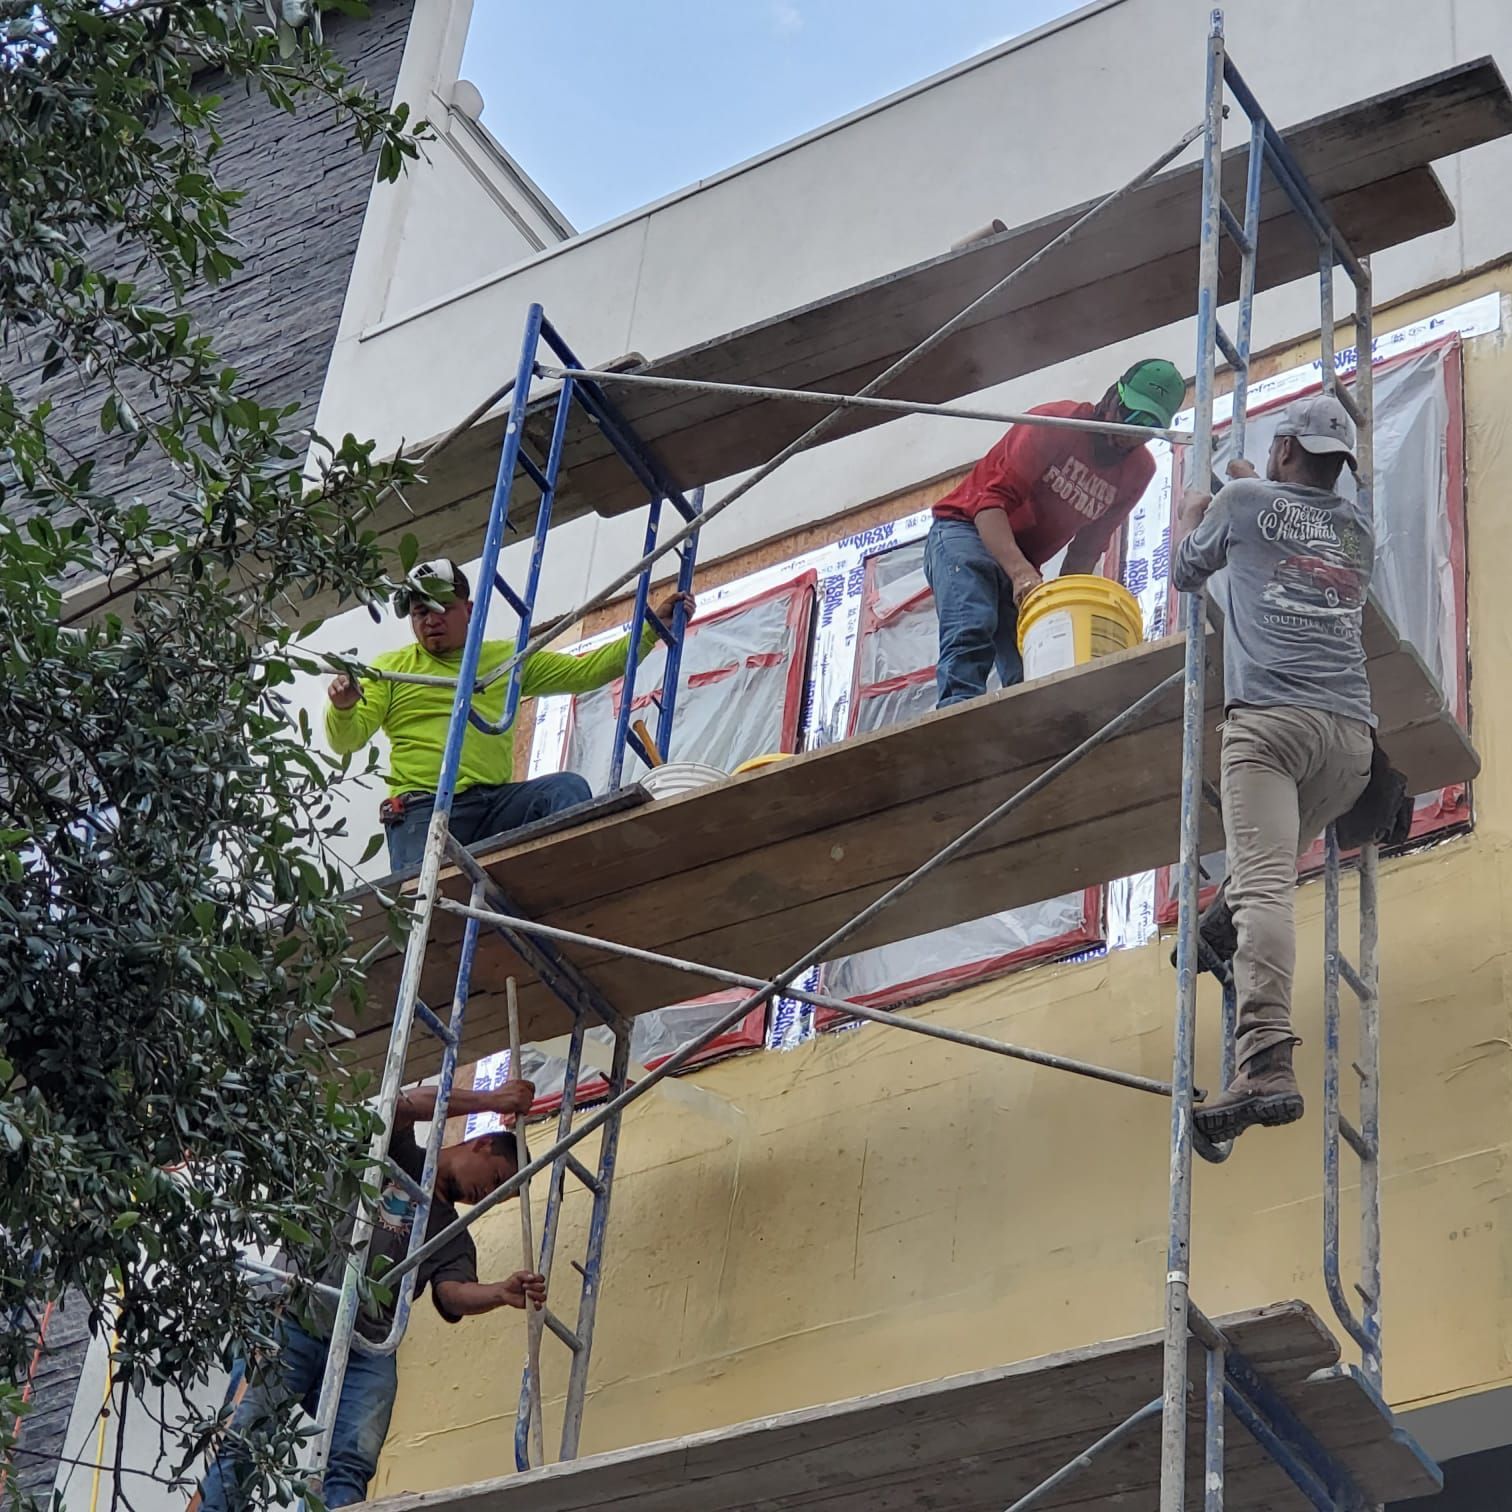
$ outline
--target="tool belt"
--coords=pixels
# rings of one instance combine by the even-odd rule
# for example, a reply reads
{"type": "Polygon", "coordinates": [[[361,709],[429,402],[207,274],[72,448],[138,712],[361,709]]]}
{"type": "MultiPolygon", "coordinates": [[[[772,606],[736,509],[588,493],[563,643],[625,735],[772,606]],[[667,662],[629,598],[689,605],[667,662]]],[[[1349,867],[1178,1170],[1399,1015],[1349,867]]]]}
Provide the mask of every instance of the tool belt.
{"type": "Polygon", "coordinates": [[[382,800],[379,806],[379,818],[381,826],[388,828],[396,827],[404,822],[410,804],[420,799],[433,800],[434,794],[422,791],[412,791],[388,797],[382,800]]]}
{"type": "Polygon", "coordinates": [[[1387,846],[1401,845],[1409,838],[1413,816],[1413,800],[1407,789],[1407,778],[1394,768],[1372,730],[1372,765],[1367,785],[1351,809],[1336,821],[1336,833],[1341,850],[1354,850],[1373,839],[1387,846]]]}

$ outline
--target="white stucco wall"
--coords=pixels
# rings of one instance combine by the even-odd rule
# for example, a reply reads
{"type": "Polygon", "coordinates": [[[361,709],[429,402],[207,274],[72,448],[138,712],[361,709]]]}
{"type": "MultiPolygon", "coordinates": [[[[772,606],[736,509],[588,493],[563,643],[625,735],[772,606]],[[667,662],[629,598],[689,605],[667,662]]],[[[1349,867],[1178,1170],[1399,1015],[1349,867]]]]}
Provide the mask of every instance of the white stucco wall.
{"type": "Polygon", "coordinates": [[[347,339],[434,299],[438,293],[463,287],[560,244],[571,227],[488,132],[459,108],[469,87],[456,88],[474,0],[416,0],[412,22],[394,98],[410,107],[412,121],[428,121],[434,136],[396,184],[374,184],[345,305],[341,333],[347,339]]]}
{"type": "MultiPolygon", "coordinates": [[[[428,299],[402,311],[393,297],[377,305],[354,278],[353,312],[338,341],[319,418],[322,431],[371,433],[387,446],[441,432],[499,384],[512,363],[526,306],[540,300],[586,362],[605,360],[632,349],[656,357],[938,253],[994,215],[1017,225],[1118,186],[1198,119],[1208,0],[1106,0],[683,193],[515,265],[502,253],[496,272],[466,288],[448,288],[439,272],[428,299]]],[[[1230,49],[1273,118],[1284,126],[1486,52],[1512,62],[1512,8],[1502,0],[1344,0],[1322,8],[1302,0],[1233,0],[1226,9],[1230,49]]],[[[969,461],[992,439],[971,422],[910,419],[800,457],[705,534],[704,559],[782,534],[969,461]]],[[[1512,171],[1512,144],[1501,141],[1439,166],[1460,217],[1456,226],[1376,259],[1377,295],[1383,302],[1501,256],[1512,239],[1512,204],[1501,190],[1512,171]]],[[[542,608],[554,613],[635,556],[641,526],[628,519],[566,526],[552,554],[542,608]]],[[[1137,350],[1168,355],[1190,372],[1193,334],[1182,325],[991,390],[1006,408],[1066,395],[1095,396],[1137,350]]],[[[1314,287],[1307,283],[1264,296],[1256,314],[1260,346],[1316,328],[1314,287]]],[[[445,218],[403,234],[436,241],[445,218]]]]}

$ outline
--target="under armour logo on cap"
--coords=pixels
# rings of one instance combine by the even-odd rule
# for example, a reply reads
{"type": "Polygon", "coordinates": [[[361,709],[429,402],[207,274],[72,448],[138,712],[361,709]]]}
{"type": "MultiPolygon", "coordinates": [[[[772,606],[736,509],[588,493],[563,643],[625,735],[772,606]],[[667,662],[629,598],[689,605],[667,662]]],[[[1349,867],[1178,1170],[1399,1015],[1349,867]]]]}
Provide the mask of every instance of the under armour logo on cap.
{"type": "Polygon", "coordinates": [[[1356,436],[1354,423],[1340,400],[1331,394],[1325,393],[1294,401],[1287,408],[1274,434],[1295,438],[1304,449],[1315,454],[1343,454],[1353,467],[1356,436]]]}

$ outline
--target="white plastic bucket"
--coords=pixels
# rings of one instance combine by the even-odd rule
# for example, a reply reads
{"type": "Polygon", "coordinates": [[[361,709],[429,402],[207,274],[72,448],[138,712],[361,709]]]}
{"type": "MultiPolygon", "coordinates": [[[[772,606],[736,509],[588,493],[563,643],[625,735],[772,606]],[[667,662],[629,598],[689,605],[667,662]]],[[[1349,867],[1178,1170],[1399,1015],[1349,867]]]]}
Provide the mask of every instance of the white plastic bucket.
{"type": "Polygon", "coordinates": [[[667,798],[726,780],[727,774],[719,769],[707,764],[692,762],[672,762],[652,769],[641,776],[639,780],[642,787],[655,799],[667,798]]]}

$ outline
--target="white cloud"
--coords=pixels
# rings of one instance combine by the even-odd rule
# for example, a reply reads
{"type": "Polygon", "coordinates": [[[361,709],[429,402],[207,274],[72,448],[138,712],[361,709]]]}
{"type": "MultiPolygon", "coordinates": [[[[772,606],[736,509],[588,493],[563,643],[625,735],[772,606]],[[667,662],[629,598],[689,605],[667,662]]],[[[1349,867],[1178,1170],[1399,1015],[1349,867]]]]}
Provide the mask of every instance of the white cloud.
{"type": "Polygon", "coordinates": [[[779,35],[788,36],[794,35],[802,29],[804,24],[802,13],[794,0],[773,0],[772,15],[775,28],[779,35]]]}

